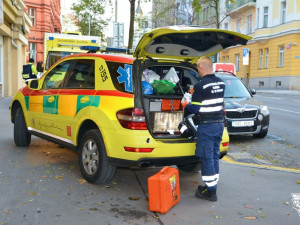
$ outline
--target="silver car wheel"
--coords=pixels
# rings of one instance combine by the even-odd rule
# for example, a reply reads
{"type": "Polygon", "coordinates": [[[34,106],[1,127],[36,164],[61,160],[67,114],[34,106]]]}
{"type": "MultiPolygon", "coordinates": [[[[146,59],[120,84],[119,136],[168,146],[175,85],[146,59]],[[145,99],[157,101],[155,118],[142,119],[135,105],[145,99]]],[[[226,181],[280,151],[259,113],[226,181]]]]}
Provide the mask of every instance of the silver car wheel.
{"type": "Polygon", "coordinates": [[[99,164],[99,154],[97,144],[91,139],[90,139],[85,142],[82,153],[82,159],[84,168],[87,174],[92,175],[94,175],[97,171],[99,164]]]}

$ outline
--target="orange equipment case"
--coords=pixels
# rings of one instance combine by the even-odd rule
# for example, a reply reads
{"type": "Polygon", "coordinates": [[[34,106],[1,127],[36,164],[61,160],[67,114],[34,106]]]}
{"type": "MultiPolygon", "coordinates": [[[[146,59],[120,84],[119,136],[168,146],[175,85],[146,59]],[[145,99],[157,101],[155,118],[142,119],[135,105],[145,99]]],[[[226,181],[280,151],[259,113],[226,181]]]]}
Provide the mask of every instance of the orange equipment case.
{"type": "Polygon", "coordinates": [[[149,210],[155,212],[164,213],[168,212],[170,208],[177,204],[180,200],[180,192],[179,177],[179,173],[177,169],[166,166],[161,170],[159,172],[148,178],[148,184],[149,206],[149,210]]]}

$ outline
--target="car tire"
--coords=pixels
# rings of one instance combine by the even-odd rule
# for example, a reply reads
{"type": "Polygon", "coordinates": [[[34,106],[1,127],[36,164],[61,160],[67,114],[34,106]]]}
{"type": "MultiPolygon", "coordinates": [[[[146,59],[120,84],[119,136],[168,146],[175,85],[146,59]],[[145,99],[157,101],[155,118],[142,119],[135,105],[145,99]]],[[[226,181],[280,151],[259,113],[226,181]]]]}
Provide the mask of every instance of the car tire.
{"type": "Polygon", "coordinates": [[[257,134],[253,134],[254,137],[257,138],[263,138],[267,136],[268,130],[261,132],[257,134]]]}
{"type": "Polygon", "coordinates": [[[197,172],[201,170],[201,162],[195,162],[197,163],[193,163],[182,165],[177,165],[177,166],[181,171],[195,173],[193,172],[197,172]]]}
{"type": "Polygon", "coordinates": [[[114,166],[109,163],[104,142],[100,131],[96,129],[86,131],[79,144],[79,164],[81,173],[85,180],[86,180],[90,183],[94,183],[97,184],[102,183],[106,183],[110,182],[113,178],[115,174],[116,170],[116,166],[114,166]]]}
{"type": "Polygon", "coordinates": [[[28,147],[31,141],[31,135],[28,131],[26,125],[23,112],[21,108],[19,107],[18,107],[15,114],[14,127],[14,141],[16,145],[22,147],[28,147]]]}

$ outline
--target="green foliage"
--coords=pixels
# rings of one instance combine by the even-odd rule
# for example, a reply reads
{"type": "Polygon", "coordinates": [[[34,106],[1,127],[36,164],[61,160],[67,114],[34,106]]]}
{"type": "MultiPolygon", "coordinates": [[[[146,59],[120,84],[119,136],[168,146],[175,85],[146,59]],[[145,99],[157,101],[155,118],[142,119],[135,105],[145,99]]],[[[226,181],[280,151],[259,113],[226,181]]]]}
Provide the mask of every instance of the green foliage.
{"type": "Polygon", "coordinates": [[[74,17],[76,18],[76,24],[79,28],[80,32],[84,35],[89,35],[89,18],[91,26],[90,35],[95,36],[100,36],[103,40],[104,36],[104,33],[110,19],[111,18],[105,18],[104,16],[105,8],[107,4],[111,5],[111,0],[107,1],[108,0],[82,0],[77,3],[73,3],[71,9],[74,13],[74,17]]]}

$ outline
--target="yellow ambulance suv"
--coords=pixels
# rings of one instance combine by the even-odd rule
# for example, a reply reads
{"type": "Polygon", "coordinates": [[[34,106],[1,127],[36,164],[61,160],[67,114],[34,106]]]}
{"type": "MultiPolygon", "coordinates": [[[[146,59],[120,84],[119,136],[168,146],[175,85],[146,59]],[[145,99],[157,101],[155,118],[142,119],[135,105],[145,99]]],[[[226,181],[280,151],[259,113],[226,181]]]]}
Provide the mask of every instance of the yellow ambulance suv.
{"type": "MultiPolygon", "coordinates": [[[[183,96],[200,79],[194,64],[200,56],[210,56],[225,48],[239,44],[245,45],[250,38],[241,34],[224,30],[176,26],[155,29],[145,34],[140,41],[133,55],[86,53],[67,56],[56,63],[39,79],[30,81],[27,86],[19,90],[11,102],[11,120],[14,125],[14,141],[17,146],[28,146],[31,141],[31,134],[78,151],[81,174],[90,183],[105,183],[111,181],[118,167],[176,165],[180,169],[187,172],[198,171],[200,167],[200,161],[195,156],[195,150],[196,140],[181,136],[178,126],[184,117],[184,110],[181,106],[180,102],[183,96]]],[[[228,133],[225,128],[220,149],[220,158],[227,153],[229,141],[228,133]]]]}

